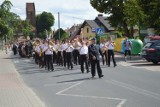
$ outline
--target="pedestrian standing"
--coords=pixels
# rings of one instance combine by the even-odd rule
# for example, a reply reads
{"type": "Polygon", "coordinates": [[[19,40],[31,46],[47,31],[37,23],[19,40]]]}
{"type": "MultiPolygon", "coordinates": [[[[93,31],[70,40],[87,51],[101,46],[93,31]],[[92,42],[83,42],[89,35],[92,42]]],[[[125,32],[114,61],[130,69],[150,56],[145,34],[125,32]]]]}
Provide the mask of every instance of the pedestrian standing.
{"type": "Polygon", "coordinates": [[[127,53],[129,56],[131,61],[131,53],[132,43],[128,38],[126,35],[124,42],[123,43],[125,48],[124,55],[124,60],[127,61],[127,53]]]}

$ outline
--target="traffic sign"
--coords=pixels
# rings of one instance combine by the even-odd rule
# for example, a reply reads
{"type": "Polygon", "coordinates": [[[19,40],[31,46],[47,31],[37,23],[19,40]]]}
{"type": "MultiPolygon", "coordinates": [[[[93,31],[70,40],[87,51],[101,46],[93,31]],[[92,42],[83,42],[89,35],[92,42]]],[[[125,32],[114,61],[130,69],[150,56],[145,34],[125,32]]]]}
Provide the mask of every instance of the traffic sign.
{"type": "Polygon", "coordinates": [[[104,34],[104,28],[96,28],[96,34],[100,36],[104,34]]]}

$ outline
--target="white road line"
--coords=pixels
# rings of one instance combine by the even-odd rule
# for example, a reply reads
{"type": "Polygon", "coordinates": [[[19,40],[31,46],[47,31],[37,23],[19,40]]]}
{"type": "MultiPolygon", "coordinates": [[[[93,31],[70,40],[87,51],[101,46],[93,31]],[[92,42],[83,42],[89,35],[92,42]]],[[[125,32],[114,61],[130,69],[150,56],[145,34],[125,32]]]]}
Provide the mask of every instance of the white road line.
{"type": "Polygon", "coordinates": [[[17,60],[14,61],[15,64],[20,62],[17,60]]]}
{"type": "Polygon", "coordinates": [[[44,87],[57,86],[65,85],[70,84],[74,84],[78,82],[69,82],[67,83],[63,83],[51,84],[53,83],[49,84],[44,84],[44,87]]]}
{"type": "Polygon", "coordinates": [[[82,83],[84,82],[82,81],[83,82],[79,82],[63,90],[56,93],[57,95],[69,90],[81,84],[82,83]]]}
{"type": "Polygon", "coordinates": [[[121,82],[114,80],[110,80],[112,81],[105,81],[111,83],[118,86],[122,87],[129,90],[143,95],[151,97],[157,100],[160,100],[160,94],[155,93],[144,89],[139,88],[135,86],[131,85],[121,82]]]}
{"type": "Polygon", "coordinates": [[[84,81],[80,82],[79,82],[63,90],[56,93],[56,95],[67,96],[75,97],[88,98],[96,99],[100,99],[113,100],[120,101],[120,103],[115,107],[123,107],[123,106],[126,102],[128,100],[119,98],[106,97],[94,96],[81,95],[75,94],[62,94],[65,92],[83,83],[84,81]]]}

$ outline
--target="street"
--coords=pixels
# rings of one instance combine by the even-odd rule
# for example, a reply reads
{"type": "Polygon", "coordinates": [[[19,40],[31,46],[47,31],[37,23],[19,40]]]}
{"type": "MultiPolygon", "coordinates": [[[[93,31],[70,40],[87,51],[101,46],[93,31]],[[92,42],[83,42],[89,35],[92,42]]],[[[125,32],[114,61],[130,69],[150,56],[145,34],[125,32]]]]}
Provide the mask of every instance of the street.
{"type": "Polygon", "coordinates": [[[24,81],[40,98],[44,102],[47,107],[159,107],[160,103],[160,83],[159,85],[160,77],[160,65],[154,65],[151,63],[141,59],[132,58],[134,59],[125,63],[121,57],[116,55],[117,62],[118,66],[114,68],[112,64],[111,67],[104,65],[101,66],[103,71],[104,77],[100,80],[97,75],[95,79],[92,79],[90,73],[86,73],[82,74],[80,71],[80,66],[74,66],[73,70],[69,70],[60,66],[54,65],[55,69],[54,72],[48,72],[47,70],[41,69],[35,64],[33,59],[28,59],[16,57],[12,58],[12,60],[15,65],[17,70],[24,81]]]}

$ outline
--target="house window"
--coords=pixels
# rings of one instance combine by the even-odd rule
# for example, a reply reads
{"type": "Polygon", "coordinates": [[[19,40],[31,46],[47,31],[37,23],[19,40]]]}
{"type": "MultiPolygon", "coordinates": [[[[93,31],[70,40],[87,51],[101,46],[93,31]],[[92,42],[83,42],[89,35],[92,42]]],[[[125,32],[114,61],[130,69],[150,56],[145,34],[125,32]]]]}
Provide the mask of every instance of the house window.
{"type": "Polygon", "coordinates": [[[89,28],[87,28],[87,33],[89,33],[89,28]]]}

